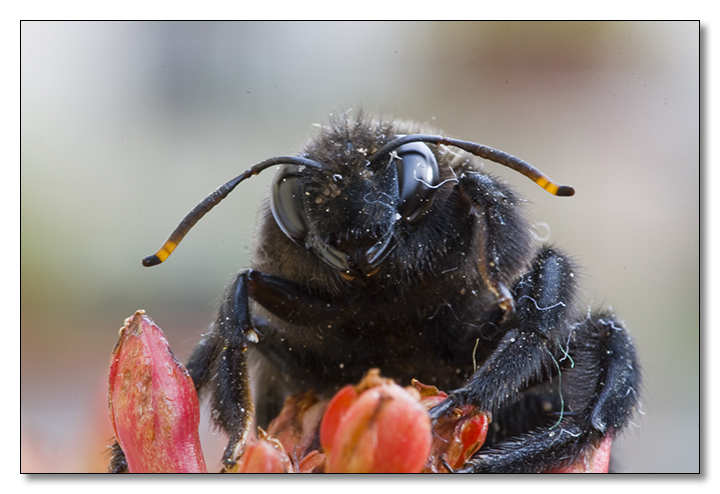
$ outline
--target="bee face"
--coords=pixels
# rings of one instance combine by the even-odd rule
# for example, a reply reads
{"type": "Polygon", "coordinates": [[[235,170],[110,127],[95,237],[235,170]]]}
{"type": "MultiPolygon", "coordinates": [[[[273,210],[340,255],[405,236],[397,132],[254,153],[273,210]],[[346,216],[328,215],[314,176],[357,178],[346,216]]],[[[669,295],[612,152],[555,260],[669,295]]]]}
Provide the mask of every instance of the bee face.
{"type": "Polygon", "coordinates": [[[440,178],[438,161],[428,145],[419,141],[402,145],[382,159],[375,160],[363,144],[349,141],[339,151],[336,136],[326,135],[320,144],[337,150],[336,154],[322,153],[318,156],[309,153],[304,156],[321,164],[321,168],[308,168],[300,165],[284,165],[278,171],[273,182],[271,208],[276,223],[289,239],[312,251],[326,263],[348,277],[366,277],[378,272],[381,264],[407,232],[420,222],[433,205],[440,178]]]}

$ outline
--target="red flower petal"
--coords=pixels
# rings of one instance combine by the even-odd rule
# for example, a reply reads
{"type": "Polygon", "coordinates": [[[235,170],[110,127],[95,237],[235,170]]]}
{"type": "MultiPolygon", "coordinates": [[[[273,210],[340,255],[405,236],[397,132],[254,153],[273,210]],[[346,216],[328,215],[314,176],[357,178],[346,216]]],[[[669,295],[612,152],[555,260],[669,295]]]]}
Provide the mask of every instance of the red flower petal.
{"type": "Polygon", "coordinates": [[[126,319],[124,327],[120,331],[120,338],[112,353],[109,380],[109,404],[110,416],[117,439],[126,457],[130,472],[207,472],[198,436],[199,404],[193,383],[186,369],[175,359],[162,332],[143,311],[139,310],[130,318],[126,319]]]}
{"type": "Polygon", "coordinates": [[[331,400],[327,407],[321,423],[320,434],[320,438],[322,446],[326,454],[330,453],[338,427],[352,405],[357,400],[358,394],[353,385],[347,385],[339,390],[331,400]]]}

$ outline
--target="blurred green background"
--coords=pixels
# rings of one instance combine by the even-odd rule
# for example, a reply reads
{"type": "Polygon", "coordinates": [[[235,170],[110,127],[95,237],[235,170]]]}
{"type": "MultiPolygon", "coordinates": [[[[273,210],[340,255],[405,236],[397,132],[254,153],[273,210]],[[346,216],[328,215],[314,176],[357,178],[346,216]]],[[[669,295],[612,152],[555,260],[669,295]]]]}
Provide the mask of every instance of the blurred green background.
{"type": "MultiPolygon", "coordinates": [[[[555,198],[517,174],[490,163],[485,167],[508,181],[532,202],[530,210],[539,232],[572,253],[584,267],[588,303],[611,305],[625,322],[637,344],[645,378],[642,412],[614,447],[615,467],[628,472],[699,472],[699,23],[117,23],[23,22],[21,28],[21,411],[22,471],[102,471],[106,466],[105,445],[110,436],[105,390],[109,357],[124,319],[141,307],[163,328],[176,354],[183,360],[213,318],[215,304],[230,276],[248,265],[257,209],[273,171],[248,181],[195,227],[168,262],[151,270],[141,267],[141,258],[155,252],[183,216],[210,192],[260,159],[294,153],[331,111],[356,108],[429,123],[450,136],[480,142],[522,157],[558,181],[576,187],[574,198],[555,198]]],[[[224,439],[201,426],[210,470],[214,469],[224,439]]]]}

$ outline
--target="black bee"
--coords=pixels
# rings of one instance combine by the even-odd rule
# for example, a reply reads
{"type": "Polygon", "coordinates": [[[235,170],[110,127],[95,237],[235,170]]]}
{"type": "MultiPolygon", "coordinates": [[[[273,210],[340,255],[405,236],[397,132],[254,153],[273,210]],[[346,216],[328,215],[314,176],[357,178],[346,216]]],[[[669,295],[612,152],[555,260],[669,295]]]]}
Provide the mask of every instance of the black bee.
{"type": "MultiPolygon", "coordinates": [[[[358,381],[372,367],[406,385],[412,378],[453,392],[430,413],[435,419],[468,402],[492,413],[493,421],[486,443],[461,469],[470,472],[542,472],[567,466],[627,425],[637,404],[640,375],[633,343],[619,320],[607,310],[592,312],[580,308],[576,264],[561,249],[538,245],[523,212],[523,201],[506,184],[482,171],[478,156],[513,168],[557,196],[572,196],[573,188],[558,185],[521,159],[485,146],[424,133],[414,124],[359,116],[338,115],[296,156],[281,156],[261,162],[214,192],[184,219],[161,250],[142,261],[147,267],[164,261],[195,222],[245,179],[273,165],[280,165],[268,200],[263,204],[252,269],[241,271],[228,287],[211,332],[199,344],[187,365],[198,392],[210,392],[213,422],[230,437],[222,461],[230,466],[243,444],[254,411],[257,425],[265,425],[279,412],[287,396],[311,389],[326,397],[345,384],[358,381]]],[[[115,465],[123,462],[118,448],[115,465]]]]}

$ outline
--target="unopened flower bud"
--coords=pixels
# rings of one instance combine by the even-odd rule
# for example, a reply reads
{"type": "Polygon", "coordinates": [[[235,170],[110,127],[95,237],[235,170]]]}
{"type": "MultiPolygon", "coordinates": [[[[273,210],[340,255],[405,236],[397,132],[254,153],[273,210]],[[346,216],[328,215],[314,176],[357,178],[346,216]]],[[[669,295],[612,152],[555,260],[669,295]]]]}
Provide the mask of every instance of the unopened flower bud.
{"type": "Polygon", "coordinates": [[[199,403],[193,383],[186,369],[175,358],[162,331],[140,310],[125,321],[125,325],[120,331],[120,338],[113,351],[109,376],[109,406],[110,416],[117,440],[125,455],[130,472],[205,472],[206,468],[198,436],[199,414],[199,403]]]}
{"type": "Polygon", "coordinates": [[[419,472],[426,463],[432,442],[431,423],[427,411],[418,401],[419,395],[394,384],[382,384],[365,390],[359,396],[353,387],[343,388],[329,404],[321,430],[321,439],[328,457],[327,472],[419,472]]]}

